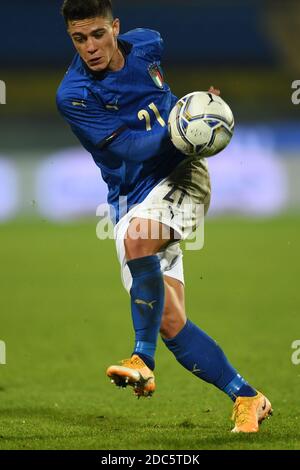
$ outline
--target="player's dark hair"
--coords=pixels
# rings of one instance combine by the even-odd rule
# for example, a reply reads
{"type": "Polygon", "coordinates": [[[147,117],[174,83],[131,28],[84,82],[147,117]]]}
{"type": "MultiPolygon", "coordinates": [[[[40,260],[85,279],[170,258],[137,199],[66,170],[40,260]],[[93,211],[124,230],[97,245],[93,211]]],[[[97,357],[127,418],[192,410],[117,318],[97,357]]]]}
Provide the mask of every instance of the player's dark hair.
{"type": "Polygon", "coordinates": [[[113,15],[112,6],[111,0],[64,0],[61,11],[67,25],[68,21],[81,20],[88,18],[93,18],[98,16],[106,18],[113,19],[113,15]]]}

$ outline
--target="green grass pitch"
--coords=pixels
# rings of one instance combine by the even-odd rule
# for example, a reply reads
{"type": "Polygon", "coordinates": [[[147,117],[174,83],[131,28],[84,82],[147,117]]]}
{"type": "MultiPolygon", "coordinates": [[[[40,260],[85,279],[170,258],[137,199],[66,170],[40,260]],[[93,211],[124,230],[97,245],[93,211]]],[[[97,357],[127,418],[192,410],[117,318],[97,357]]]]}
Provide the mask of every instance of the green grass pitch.
{"type": "Polygon", "coordinates": [[[300,219],[289,216],[271,220],[207,219],[205,231],[206,241],[202,252],[185,252],[186,301],[189,317],[217,340],[231,361],[248,380],[271,399],[274,410],[274,417],[263,424],[258,435],[232,435],[230,417],[232,406],[228,398],[212,386],[205,384],[182,368],[160,341],[158,346],[156,375],[157,390],[152,399],[134,399],[131,389],[119,390],[106,379],[105,370],[111,363],[130,355],[133,338],[128,296],[121,285],[113,241],[98,241],[95,234],[96,222],[65,225],[52,225],[46,222],[19,222],[0,226],[0,340],[6,341],[7,365],[0,365],[0,449],[164,449],[171,450],[196,449],[300,449],[300,412],[299,407],[300,367],[291,363],[292,342],[300,337],[299,239],[300,219]]]}

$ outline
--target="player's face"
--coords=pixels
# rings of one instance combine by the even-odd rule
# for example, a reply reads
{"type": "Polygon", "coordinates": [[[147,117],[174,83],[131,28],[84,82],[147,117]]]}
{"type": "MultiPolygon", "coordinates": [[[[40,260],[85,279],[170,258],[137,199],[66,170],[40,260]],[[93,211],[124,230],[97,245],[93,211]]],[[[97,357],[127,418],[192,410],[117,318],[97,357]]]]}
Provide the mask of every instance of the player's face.
{"type": "Polygon", "coordinates": [[[100,72],[106,69],[112,70],[116,70],[122,66],[123,57],[118,49],[117,39],[120,29],[120,24],[118,19],[112,20],[102,17],[97,17],[81,20],[68,21],[68,31],[72,39],[74,45],[77,51],[83,60],[92,71],[100,72]]]}

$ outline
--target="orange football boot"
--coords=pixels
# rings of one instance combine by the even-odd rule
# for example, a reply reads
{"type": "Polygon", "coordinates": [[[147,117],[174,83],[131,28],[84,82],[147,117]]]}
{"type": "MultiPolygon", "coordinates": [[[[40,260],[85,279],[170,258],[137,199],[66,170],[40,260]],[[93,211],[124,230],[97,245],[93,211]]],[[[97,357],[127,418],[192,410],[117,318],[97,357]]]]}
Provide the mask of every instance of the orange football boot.
{"type": "Polygon", "coordinates": [[[142,397],[149,397],[155,392],[155,380],[153,372],[151,371],[139,356],[135,354],[129,359],[122,360],[120,365],[113,365],[107,368],[106,375],[112,380],[110,381],[118,386],[125,388],[128,384],[134,388],[134,393],[138,398],[142,397]]]}
{"type": "Polygon", "coordinates": [[[250,433],[258,432],[260,423],[265,419],[272,415],[273,410],[270,401],[261,393],[257,391],[257,395],[252,397],[237,397],[234,405],[232,417],[231,419],[235,421],[235,426],[232,430],[232,432],[237,433],[241,432],[250,433]]]}

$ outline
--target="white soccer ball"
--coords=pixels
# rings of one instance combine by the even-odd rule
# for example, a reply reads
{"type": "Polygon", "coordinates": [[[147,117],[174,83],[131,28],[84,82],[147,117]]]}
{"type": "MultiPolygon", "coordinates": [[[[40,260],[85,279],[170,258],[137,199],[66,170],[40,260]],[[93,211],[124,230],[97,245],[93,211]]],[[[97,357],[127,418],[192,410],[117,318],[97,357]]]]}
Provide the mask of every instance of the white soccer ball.
{"type": "Polygon", "coordinates": [[[178,101],[170,113],[168,123],[169,134],[172,141],[176,148],[186,155],[197,157],[209,157],[215,155],[224,149],[230,141],[233,134],[234,126],[234,119],[233,114],[230,108],[223,99],[209,92],[193,92],[185,96],[178,101]]]}

